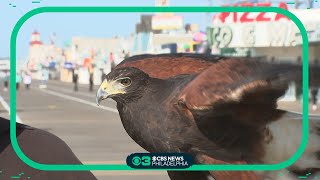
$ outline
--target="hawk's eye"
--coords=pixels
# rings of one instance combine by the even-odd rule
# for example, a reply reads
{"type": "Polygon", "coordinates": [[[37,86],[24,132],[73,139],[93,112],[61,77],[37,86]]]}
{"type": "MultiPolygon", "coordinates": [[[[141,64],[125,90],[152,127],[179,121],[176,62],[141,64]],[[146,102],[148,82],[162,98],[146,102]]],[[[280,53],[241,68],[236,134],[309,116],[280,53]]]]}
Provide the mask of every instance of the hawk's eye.
{"type": "Polygon", "coordinates": [[[124,78],[126,79],[122,79],[120,82],[123,86],[127,86],[131,85],[131,80],[128,78],[124,78]]]}

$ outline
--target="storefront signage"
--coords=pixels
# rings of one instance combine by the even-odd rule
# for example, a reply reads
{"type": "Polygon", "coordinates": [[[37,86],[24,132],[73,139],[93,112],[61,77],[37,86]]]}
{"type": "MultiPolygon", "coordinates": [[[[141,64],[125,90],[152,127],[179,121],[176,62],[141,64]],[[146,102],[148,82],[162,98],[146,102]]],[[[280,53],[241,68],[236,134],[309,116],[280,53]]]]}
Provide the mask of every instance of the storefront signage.
{"type": "MultiPolygon", "coordinates": [[[[228,16],[221,19],[221,14],[215,18],[213,25],[207,28],[207,34],[208,42],[212,47],[219,48],[256,47],[280,47],[287,46],[285,47],[301,45],[302,41],[300,31],[294,23],[286,18],[277,19],[277,13],[272,13],[264,14],[263,16],[265,20],[256,20],[259,15],[250,14],[244,19],[249,18],[256,17],[254,21],[250,22],[246,21],[241,21],[241,16],[237,19],[233,19],[234,15],[229,14],[228,16]],[[267,22],[266,17],[270,17],[267,22]]],[[[307,31],[309,39],[309,42],[320,42],[320,9],[295,9],[290,11],[297,16],[303,23],[307,31]]]]}

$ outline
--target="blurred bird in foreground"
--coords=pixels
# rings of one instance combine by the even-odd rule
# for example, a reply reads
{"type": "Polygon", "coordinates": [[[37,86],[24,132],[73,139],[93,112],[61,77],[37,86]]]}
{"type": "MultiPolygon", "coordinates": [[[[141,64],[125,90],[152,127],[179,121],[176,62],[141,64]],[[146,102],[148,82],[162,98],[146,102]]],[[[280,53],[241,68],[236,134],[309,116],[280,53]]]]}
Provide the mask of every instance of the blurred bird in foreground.
{"type": "MultiPolygon", "coordinates": [[[[11,142],[10,133],[11,130],[10,125],[10,120],[0,117],[0,179],[3,180],[15,179],[46,180],[98,180],[90,171],[47,171],[36,169],[27,164],[18,156],[17,151],[14,147],[13,142],[11,142]]],[[[23,153],[22,155],[26,156],[35,162],[42,164],[67,164],[82,165],[81,161],[76,156],[65,142],[56,136],[46,131],[22,124],[18,123],[16,125],[16,136],[19,147],[23,153]]]]}
{"type": "MultiPolygon", "coordinates": [[[[302,69],[301,65],[281,63],[270,63],[261,59],[247,58],[236,58],[207,55],[191,54],[163,54],[161,55],[142,55],[129,58],[120,63],[113,71],[106,76],[97,93],[97,103],[107,98],[111,98],[116,101],[121,120],[126,131],[133,140],[149,152],[182,152],[192,154],[197,164],[276,164],[285,161],[294,155],[301,143],[302,131],[302,115],[277,109],[277,100],[284,95],[290,82],[296,81],[302,81],[302,69]]],[[[301,173],[318,171],[320,166],[320,122],[309,117],[309,143],[304,153],[297,162],[287,169],[297,174],[301,173]]],[[[237,171],[183,172],[167,171],[171,179],[202,179],[231,180],[253,180],[267,178],[268,173],[258,173],[247,171],[237,171]]],[[[309,83],[316,86],[320,85],[320,67],[309,67],[309,83]]]]}

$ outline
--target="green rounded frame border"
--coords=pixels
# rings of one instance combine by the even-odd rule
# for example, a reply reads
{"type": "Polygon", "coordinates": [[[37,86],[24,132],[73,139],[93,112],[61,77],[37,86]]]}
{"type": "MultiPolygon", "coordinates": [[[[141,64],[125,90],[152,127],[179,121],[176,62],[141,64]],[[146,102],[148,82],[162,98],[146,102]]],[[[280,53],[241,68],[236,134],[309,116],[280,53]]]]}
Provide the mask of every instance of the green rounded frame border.
{"type": "MultiPolygon", "coordinates": [[[[223,170],[238,171],[266,171],[279,170],[287,167],[293,164],[303,154],[308,142],[308,93],[309,89],[308,62],[308,38],[306,29],[302,23],[294,14],[287,10],[276,7],[42,7],[31,10],[19,19],[14,28],[11,35],[10,46],[10,73],[14,76],[10,76],[10,82],[16,82],[16,41],[18,33],[23,24],[30,18],[35,15],[43,13],[59,13],[63,12],[70,13],[97,13],[128,12],[134,13],[135,12],[187,12],[192,13],[199,12],[272,12],[282,14],[291,19],[296,25],[300,31],[302,38],[302,53],[303,65],[302,69],[303,83],[303,102],[302,141],[297,151],[292,157],[285,161],[278,164],[272,164],[268,165],[264,164],[240,165],[195,165],[185,170],[196,171],[212,170],[219,171],[223,170]]],[[[15,83],[10,83],[10,119],[10,137],[14,151],[22,161],[33,168],[48,171],[77,171],[100,170],[138,170],[131,168],[125,164],[86,164],[82,165],[64,164],[43,164],[33,161],[24,154],[18,144],[16,134],[16,92],[15,83]]],[[[148,170],[146,169],[138,169],[141,170],[148,170]]]]}

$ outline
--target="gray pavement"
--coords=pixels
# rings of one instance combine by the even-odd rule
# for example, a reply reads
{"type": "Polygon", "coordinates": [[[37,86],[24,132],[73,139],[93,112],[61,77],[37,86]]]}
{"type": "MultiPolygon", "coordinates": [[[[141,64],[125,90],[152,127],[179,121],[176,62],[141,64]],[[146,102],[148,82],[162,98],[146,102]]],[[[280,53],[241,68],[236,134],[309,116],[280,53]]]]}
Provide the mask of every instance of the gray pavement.
{"type": "MultiPolygon", "coordinates": [[[[116,109],[116,104],[113,100],[104,101],[99,108],[95,103],[95,91],[89,92],[87,85],[81,85],[78,92],[73,92],[73,86],[69,83],[64,83],[57,81],[50,81],[47,89],[39,89],[37,82],[33,83],[31,89],[27,90],[22,87],[17,93],[17,114],[24,124],[30,125],[34,127],[46,130],[56,135],[66,142],[81,161],[85,164],[125,164],[126,156],[134,152],[146,152],[140,147],[128,136],[123,127],[116,109]]],[[[92,171],[99,180],[115,180],[138,179],[169,180],[165,171],[92,171]]],[[[7,104],[10,102],[9,93],[0,89],[0,94],[7,104]]],[[[10,118],[6,109],[0,104],[0,117],[10,118]]]]}
{"type": "MultiPolygon", "coordinates": [[[[137,145],[127,134],[123,128],[116,109],[116,103],[111,100],[102,102],[102,106],[95,106],[95,91],[89,93],[88,85],[81,85],[78,92],[73,92],[73,85],[70,83],[65,83],[58,81],[50,81],[47,89],[39,89],[37,82],[33,83],[31,89],[27,90],[22,87],[17,93],[17,113],[22,122],[31,126],[46,130],[56,135],[65,141],[84,164],[124,164],[128,154],[135,152],[145,152],[142,148],[137,145]]],[[[146,179],[161,180],[169,180],[165,171],[137,171],[133,172],[127,171],[93,171],[99,180],[116,180],[137,179],[142,180],[146,179]]],[[[279,102],[279,108],[297,112],[301,112],[301,103],[283,102],[279,102]]],[[[9,92],[4,92],[1,86],[0,95],[8,105],[10,101],[9,92]]],[[[0,104],[0,117],[10,118],[4,105],[0,104]]],[[[320,114],[320,109],[309,112],[313,114],[320,114]]]]}

